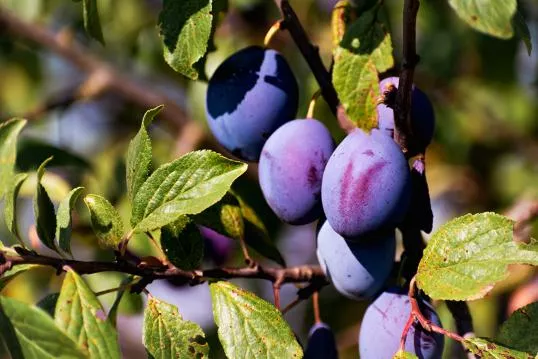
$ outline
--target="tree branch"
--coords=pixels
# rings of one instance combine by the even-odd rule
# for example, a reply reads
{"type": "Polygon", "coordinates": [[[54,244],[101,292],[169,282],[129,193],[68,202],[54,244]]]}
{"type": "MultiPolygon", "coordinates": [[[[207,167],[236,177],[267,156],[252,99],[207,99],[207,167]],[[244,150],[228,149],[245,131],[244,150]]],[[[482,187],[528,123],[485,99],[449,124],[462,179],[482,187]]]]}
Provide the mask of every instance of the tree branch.
{"type": "Polygon", "coordinates": [[[308,64],[321,89],[321,93],[334,115],[336,116],[339,103],[337,94],[332,82],[331,74],[327,70],[324,65],[319,54],[319,49],[311,43],[295,12],[287,0],[274,0],[282,15],[283,21],[282,27],[287,29],[300,51],[302,55],[308,64]]]}
{"type": "Polygon", "coordinates": [[[96,79],[104,91],[113,91],[119,94],[127,100],[135,103],[145,109],[163,104],[165,105],[162,114],[164,118],[180,132],[182,128],[189,120],[187,113],[165,95],[154,89],[148,88],[125,76],[113,67],[88,53],[79,45],[71,41],[62,40],[62,36],[57,36],[45,27],[23,21],[4,8],[0,7],[0,28],[20,38],[29,40],[49,50],[69,62],[88,75],[86,83],[96,79]]]}
{"type": "Polygon", "coordinates": [[[410,157],[416,154],[417,150],[414,144],[409,141],[412,139],[412,131],[410,118],[411,110],[411,97],[414,73],[415,68],[419,58],[416,52],[416,19],[419,7],[419,0],[404,0],[403,31],[403,61],[399,79],[399,83],[394,111],[395,113],[395,139],[407,156],[410,157]]]}
{"type": "Polygon", "coordinates": [[[303,266],[284,268],[268,267],[257,264],[248,267],[238,268],[218,268],[202,270],[186,271],[171,265],[155,265],[147,263],[133,256],[126,260],[122,259],[113,262],[72,260],[40,255],[29,251],[21,251],[18,256],[14,256],[0,250],[0,256],[4,261],[4,265],[11,267],[26,264],[36,264],[51,267],[61,272],[66,265],[79,274],[91,274],[103,272],[117,272],[140,276],[150,282],[155,279],[165,279],[172,278],[192,284],[199,284],[209,279],[255,278],[282,283],[301,283],[306,282],[313,283],[318,288],[328,284],[326,277],[319,266],[303,266]]]}

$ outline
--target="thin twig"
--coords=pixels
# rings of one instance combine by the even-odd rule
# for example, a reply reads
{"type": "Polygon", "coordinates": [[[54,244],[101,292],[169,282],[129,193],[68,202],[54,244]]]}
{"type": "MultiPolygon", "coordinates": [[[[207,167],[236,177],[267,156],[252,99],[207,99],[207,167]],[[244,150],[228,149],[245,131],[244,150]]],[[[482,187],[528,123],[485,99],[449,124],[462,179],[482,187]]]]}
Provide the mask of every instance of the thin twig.
{"type": "Polygon", "coordinates": [[[162,116],[179,131],[189,120],[187,113],[173,101],[163,94],[156,90],[140,84],[123,74],[117,69],[90,54],[82,47],[76,43],[64,41],[48,29],[42,26],[25,22],[4,8],[0,6],[0,28],[15,36],[38,44],[66,60],[88,75],[88,78],[99,78],[106,90],[118,93],[127,100],[137,104],[144,109],[164,104],[162,116]]]}
{"type": "Polygon", "coordinates": [[[104,272],[117,272],[135,275],[149,280],[173,278],[178,279],[183,279],[185,283],[198,284],[208,279],[252,278],[268,280],[279,284],[308,282],[313,283],[319,288],[327,284],[325,276],[319,266],[303,266],[284,268],[268,267],[257,264],[251,267],[235,268],[216,268],[203,270],[185,271],[170,264],[166,265],[149,265],[142,261],[121,260],[113,262],[93,261],[83,261],[58,258],[40,255],[29,251],[22,252],[19,256],[14,256],[0,250],[7,265],[14,266],[29,264],[35,264],[52,267],[61,271],[66,265],[79,274],[90,274],[104,272]]]}
{"type": "Polygon", "coordinates": [[[310,68],[320,87],[322,95],[329,106],[332,112],[336,115],[339,102],[337,94],[332,82],[331,75],[325,67],[320,56],[318,47],[314,46],[310,41],[295,12],[287,0],[274,0],[282,15],[283,22],[282,27],[288,30],[291,36],[310,68]]]}
{"type": "Polygon", "coordinates": [[[399,144],[403,151],[409,156],[413,156],[417,150],[410,141],[412,137],[412,133],[410,117],[411,109],[411,94],[415,67],[418,61],[418,56],[416,52],[416,20],[419,7],[419,0],[404,0],[403,31],[403,59],[402,68],[400,74],[396,101],[394,110],[395,114],[395,139],[399,144]]]}

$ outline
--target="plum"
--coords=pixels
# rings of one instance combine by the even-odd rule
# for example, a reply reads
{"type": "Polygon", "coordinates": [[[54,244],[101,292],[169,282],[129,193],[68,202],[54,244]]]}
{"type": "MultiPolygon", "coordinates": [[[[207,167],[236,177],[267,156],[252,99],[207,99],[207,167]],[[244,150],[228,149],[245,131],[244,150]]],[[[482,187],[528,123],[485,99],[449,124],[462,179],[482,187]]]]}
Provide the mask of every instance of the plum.
{"type": "Polygon", "coordinates": [[[260,157],[259,168],[259,179],[261,188],[266,201],[278,217],[288,223],[297,225],[310,223],[318,218],[322,214],[321,197],[321,185],[323,173],[327,162],[335,147],[334,142],[327,128],[320,122],[314,119],[301,119],[286,123],[273,133],[265,144],[260,157]]]}
{"type": "Polygon", "coordinates": [[[326,166],[322,181],[322,203],[325,214],[332,228],[347,239],[366,237],[371,233],[385,229],[392,229],[401,221],[407,210],[410,198],[410,173],[408,164],[398,145],[380,130],[375,129],[369,134],[357,128],[344,139],[332,154],[326,166]]]}
{"type": "MultiPolygon", "coordinates": [[[[425,149],[430,143],[433,136],[435,125],[435,116],[432,104],[425,93],[413,84],[412,97],[412,101],[411,116],[413,133],[421,150],[425,149]]],[[[394,118],[394,114],[392,109],[383,104],[377,105],[378,121],[379,121],[378,128],[387,132],[392,136],[394,132],[395,125],[394,118]]],[[[397,88],[399,83],[399,77],[390,77],[380,81],[380,92],[386,91],[391,84],[397,88]]]]}
{"type": "Polygon", "coordinates": [[[217,69],[209,81],[206,99],[206,113],[209,128],[219,143],[232,153],[248,161],[257,161],[266,139],[279,127],[294,118],[298,107],[298,87],[297,82],[288,64],[282,55],[273,50],[256,46],[252,46],[241,50],[226,59],[217,69]]]}
{"type": "MultiPolygon", "coordinates": [[[[361,359],[390,359],[398,350],[401,336],[411,310],[411,305],[406,292],[400,288],[391,288],[383,293],[368,307],[362,320],[359,335],[359,353],[361,359]]],[[[413,323],[406,337],[405,350],[416,355],[420,359],[430,359],[441,358],[444,344],[444,335],[426,331],[417,323],[413,323]]],[[[419,299],[419,304],[422,314],[436,325],[441,326],[440,320],[432,306],[426,301],[419,299]]]]}
{"type": "Polygon", "coordinates": [[[338,291],[343,295],[351,299],[360,300],[371,298],[382,288],[390,273],[393,265],[396,245],[394,235],[394,231],[386,237],[371,243],[364,243],[347,241],[332,229],[327,220],[318,234],[318,241],[317,256],[323,271],[338,291]]]}
{"type": "Polygon", "coordinates": [[[304,359],[338,359],[338,354],[334,335],[330,327],[326,323],[321,322],[317,323],[310,329],[306,349],[304,355],[304,359]]]}

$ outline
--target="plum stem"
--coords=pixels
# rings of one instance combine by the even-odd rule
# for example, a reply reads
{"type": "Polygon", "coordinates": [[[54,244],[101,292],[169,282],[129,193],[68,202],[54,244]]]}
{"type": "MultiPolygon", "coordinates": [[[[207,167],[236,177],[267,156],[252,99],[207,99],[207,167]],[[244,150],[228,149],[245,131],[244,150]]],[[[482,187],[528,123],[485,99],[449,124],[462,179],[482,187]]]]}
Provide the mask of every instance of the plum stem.
{"type": "Polygon", "coordinates": [[[264,40],[264,47],[268,48],[271,42],[271,41],[276,34],[277,33],[282,29],[282,26],[283,20],[279,20],[273,24],[266,34],[264,40]]]}
{"type": "Polygon", "coordinates": [[[411,306],[411,311],[408,319],[402,333],[399,350],[404,351],[406,338],[409,331],[413,323],[417,322],[427,331],[439,333],[463,344],[466,340],[465,338],[453,332],[447,330],[436,325],[425,317],[422,313],[416,297],[416,277],[413,277],[410,282],[408,294],[411,306]]]}
{"type": "Polygon", "coordinates": [[[339,102],[337,94],[332,82],[332,78],[330,73],[325,67],[320,56],[318,48],[310,42],[310,41],[295,12],[287,0],[273,0],[281,13],[285,28],[287,29],[302,55],[304,57],[320,87],[321,93],[328,105],[334,115],[336,115],[339,102]]]}
{"type": "Polygon", "coordinates": [[[319,292],[317,291],[313,293],[312,297],[313,305],[314,319],[316,324],[320,323],[322,322],[320,314],[319,299],[319,292]]]}
{"type": "Polygon", "coordinates": [[[306,116],[307,119],[311,119],[314,118],[315,105],[316,105],[318,99],[321,94],[321,90],[319,88],[313,95],[309,104],[308,110],[306,116]]]}

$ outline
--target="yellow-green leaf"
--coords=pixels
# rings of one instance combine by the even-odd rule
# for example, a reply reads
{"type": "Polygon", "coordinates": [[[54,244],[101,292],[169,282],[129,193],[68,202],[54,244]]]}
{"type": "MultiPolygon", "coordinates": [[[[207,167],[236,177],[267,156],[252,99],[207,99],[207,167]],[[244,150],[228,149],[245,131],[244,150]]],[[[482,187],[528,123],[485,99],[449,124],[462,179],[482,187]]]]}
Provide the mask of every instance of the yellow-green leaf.
{"type": "Polygon", "coordinates": [[[538,245],[535,241],[529,244],[517,243],[513,240],[513,221],[503,216],[493,213],[482,213],[473,215],[469,214],[455,219],[445,224],[436,232],[432,236],[425,250],[417,272],[417,285],[434,299],[445,300],[471,300],[481,298],[487,294],[493,287],[495,283],[503,279],[508,275],[507,268],[508,264],[525,264],[538,265],[538,245]]]}
{"type": "Polygon", "coordinates": [[[299,359],[303,357],[303,352],[292,331],[279,310],[270,303],[258,297],[252,293],[242,289],[228,282],[221,281],[210,284],[210,288],[212,299],[214,319],[218,327],[218,336],[228,358],[276,359],[289,358],[299,359]]]}

